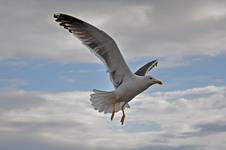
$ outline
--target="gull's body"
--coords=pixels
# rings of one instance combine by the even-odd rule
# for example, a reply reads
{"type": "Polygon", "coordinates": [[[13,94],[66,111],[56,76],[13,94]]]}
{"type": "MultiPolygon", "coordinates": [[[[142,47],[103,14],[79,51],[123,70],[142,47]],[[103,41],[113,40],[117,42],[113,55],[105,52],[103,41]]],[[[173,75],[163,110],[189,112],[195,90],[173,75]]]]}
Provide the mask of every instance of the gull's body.
{"type": "Polygon", "coordinates": [[[152,61],[146,64],[139,69],[134,73],[132,73],[122,56],[114,40],[107,34],[103,31],[81,20],[68,15],[62,14],[53,14],[57,22],[60,22],[60,25],[67,29],[77,37],[85,45],[106,65],[111,80],[115,88],[114,90],[109,92],[105,91],[95,90],[93,94],[91,94],[91,98],[90,100],[95,109],[101,112],[108,113],[112,113],[111,120],[114,118],[114,114],[120,110],[122,110],[123,114],[121,121],[122,125],[124,122],[125,114],[124,109],[125,107],[129,108],[129,101],[152,85],[157,83],[162,85],[161,81],[160,81],[146,74],[155,66],[157,66],[157,60],[152,61]]]}
{"type": "Polygon", "coordinates": [[[136,96],[148,88],[152,83],[147,81],[150,79],[145,76],[138,76],[134,74],[126,81],[122,84],[116,89],[115,89],[114,93],[116,96],[116,102],[120,102],[125,101],[128,103],[131,100],[136,96]],[[134,86],[135,85],[137,86],[134,86]]]}

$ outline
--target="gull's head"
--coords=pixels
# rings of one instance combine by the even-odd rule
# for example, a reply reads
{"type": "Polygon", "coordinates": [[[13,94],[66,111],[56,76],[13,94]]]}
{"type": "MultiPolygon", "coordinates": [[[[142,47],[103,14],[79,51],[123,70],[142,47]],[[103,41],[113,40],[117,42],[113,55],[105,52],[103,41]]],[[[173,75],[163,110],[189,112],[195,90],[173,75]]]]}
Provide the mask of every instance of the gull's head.
{"type": "Polygon", "coordinates": [[[160,80],[156,79],[153,77],[149,75],[145,77],[147,78],[146,79],[150,85],[157,84],[163,85],[161,84],[163,84],[160,80]]]}

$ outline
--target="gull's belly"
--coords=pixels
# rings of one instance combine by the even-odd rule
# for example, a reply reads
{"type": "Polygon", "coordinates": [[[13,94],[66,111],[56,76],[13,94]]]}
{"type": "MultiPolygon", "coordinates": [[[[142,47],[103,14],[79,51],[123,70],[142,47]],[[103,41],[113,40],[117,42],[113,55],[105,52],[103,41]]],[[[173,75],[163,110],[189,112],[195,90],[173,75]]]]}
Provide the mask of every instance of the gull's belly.
{"type": "Polygon", "coordinates": [[[120,102],[123,101],[129,102],[131,100],[136,96],[142,92],[149,87],[144,83],[142,81],[138,80],[135,79],[125,83],[118,87],[115,91],[116,97],[116,101],[120,102]]]}

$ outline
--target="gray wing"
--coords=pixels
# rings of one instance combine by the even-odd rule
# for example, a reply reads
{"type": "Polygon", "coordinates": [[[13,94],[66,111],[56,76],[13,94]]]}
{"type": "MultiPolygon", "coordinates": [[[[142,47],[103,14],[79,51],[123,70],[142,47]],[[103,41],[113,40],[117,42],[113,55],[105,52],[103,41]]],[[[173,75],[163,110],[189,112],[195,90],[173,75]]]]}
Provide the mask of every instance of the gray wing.
{"type": "Polygon", "coordinates": [[[156,66],[157,66],[158,61],[157,60],[153,60],[155,61],[152,61],[146,64],[140,68],[135,72],[135,74],[141,76],[145,76],[150,70],[156,66]]]}
{"type": "Polygon", "coordinates": [[[115,88],[116,88],[125,80],[131,77],[132,73],[128,67],[119,50],[116,44],[112,38],[104,32],[101,30],[81,20],[71,16],[64,14],[54,14],[54,18],[56,18],[56,22],[60,22],[60,25],[69,30],[69,32],[73,33],[78,39],[82,41],[82,43],[88,47],[93,53],[101,59],[101,61],[105,63],[107,67],[112,82],[115,88]]]}

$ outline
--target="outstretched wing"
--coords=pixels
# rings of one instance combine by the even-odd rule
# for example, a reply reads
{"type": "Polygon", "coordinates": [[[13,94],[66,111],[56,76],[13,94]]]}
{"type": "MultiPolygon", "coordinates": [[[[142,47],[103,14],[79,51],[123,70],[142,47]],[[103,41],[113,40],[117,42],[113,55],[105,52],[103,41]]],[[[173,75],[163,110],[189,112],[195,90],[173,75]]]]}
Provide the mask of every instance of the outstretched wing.
{"type": "Polygon", "coordinates": [[[54,18],[56,18],[56,22],[60,22],[60,25],[67,29],[77,37],[84,44],[91,49],[91,51],[103,61],[106,65],[112,82],[115,88],[116,88],[125,80],[131,77],[132,73],[128,67],[119,50],[116,44],[112,38],[103,31],[81,20],[71,16],[64,14],[54,14],[54,18]]]}
{"type": "Polygon", "coordinates": [[[157,66],[158,61],[157,60],[153,60],[155,61],[152,61],[146,64],[140,68],[135,72],[135,74],[141,76],[145,76],[150,70],[156,66],[157,66]]]}

